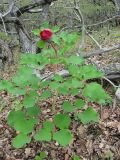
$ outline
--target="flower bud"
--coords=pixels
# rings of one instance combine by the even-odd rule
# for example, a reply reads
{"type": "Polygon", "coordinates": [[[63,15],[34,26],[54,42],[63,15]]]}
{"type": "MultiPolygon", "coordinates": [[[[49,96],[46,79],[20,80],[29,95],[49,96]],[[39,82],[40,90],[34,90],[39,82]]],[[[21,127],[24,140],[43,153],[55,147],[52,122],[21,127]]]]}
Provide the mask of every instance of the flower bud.
{"type": "Polygon", "coordinates": [[[43,40],[48,40],[52,37],[53,33],[50,29],[45,29],[41,31],[40,34],[40,38],[43,40]]]}

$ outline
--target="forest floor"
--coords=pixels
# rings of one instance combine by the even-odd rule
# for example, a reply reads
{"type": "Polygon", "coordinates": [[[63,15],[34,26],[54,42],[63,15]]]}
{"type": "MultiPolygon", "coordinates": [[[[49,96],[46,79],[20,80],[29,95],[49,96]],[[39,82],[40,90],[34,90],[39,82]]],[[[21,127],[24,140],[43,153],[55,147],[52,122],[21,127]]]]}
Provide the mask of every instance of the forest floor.
{"type": "MultiPolygon", "coordinates": [[[[56,142],[45,143],[45,144],[38,142],[33,141],[24,148],[22,149],[17,149],[13,148],[11,144],[11,140],[15,137],[15,131],[8,126],[6,121],[8,113],[11,109],[12,105],[13,105],[12,98],[10,100],[9,94],[6,94],[6,92],[1,92],[0,95],[1,100],[0,101],[0,156],[0,160],[34,160],[36,155],[38,155],[41,151],[45,151],[48,154],[46,160],[72,160],[73,155],[75,154],[81,157],[82,160],[120,160],[120,101],[116,100],[114,94],[115,93],[113,87],[109,84],[105,84],[104,88],[113,98],[113,103],[102,108],[99,105],[93,104],[93,107],[101,114],[101,119],[99,123],[94,124],[84,125],[74,120],[72,122],[71,129],[74,136],[74,139],[72,144],[65,148],[60,147],[56,142]]],[[[120,53],[119,51],[115,51],[110,53],[96,57],[93,57],[92,60],[97,62],[103,65],[111,63],[119,63],[120,53]]],[[[39,104],[41,108],[42,113],[40,117],[41,122],[46,119],[52,119],[54,115],[51,110],[51,101],[41,104],[39,104]]],[[[99,41],[108,46],[109,45],[117,43],[120,39],[115,38],[115,42],[111,41],[111,37],[102,36],[104,34],[99,33],[100,37],[101,36],[99,41]]],[[[5,79],[9,79],[15,72],[15,66],[11,71],[1,72],[1,74],[5,79]]],[[[87,42],[86,51],[90,51],[92,49],[96,49],[93,44],[94,43],[87,42]]],[[[75,97],[65,97],[61,96],[63,97],[59,97],[59,102],[63,102],[66,99],[71,100],[75,97]]],[[[95,37],[99,37],[98,35],[95,37]]]]}

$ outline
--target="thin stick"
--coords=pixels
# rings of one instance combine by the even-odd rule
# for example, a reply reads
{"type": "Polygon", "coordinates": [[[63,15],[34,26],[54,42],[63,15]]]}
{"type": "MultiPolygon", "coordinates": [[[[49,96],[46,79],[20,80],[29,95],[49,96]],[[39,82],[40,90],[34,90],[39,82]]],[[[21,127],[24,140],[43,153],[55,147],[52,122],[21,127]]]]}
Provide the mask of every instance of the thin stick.
{"type": "Polygon", "coordinates": [[[115,85],[112,81],[105,77],[101,77],[110,83],[114,88],[119,88],[120,86],[115,85]]]}
{"type": "Polygon", "coordinates": [[[6,35],[9,35],[7,33],[6,26],[3,19],[2,14],[0,12],[0,17],[2,21],[4,29],[6,35]]]}
{"type": "Polygon", "coordinates": [[[95,38],[86,31],[86,33],[96,44],[101,50],[102,48],[102,47],[95,38]]]}

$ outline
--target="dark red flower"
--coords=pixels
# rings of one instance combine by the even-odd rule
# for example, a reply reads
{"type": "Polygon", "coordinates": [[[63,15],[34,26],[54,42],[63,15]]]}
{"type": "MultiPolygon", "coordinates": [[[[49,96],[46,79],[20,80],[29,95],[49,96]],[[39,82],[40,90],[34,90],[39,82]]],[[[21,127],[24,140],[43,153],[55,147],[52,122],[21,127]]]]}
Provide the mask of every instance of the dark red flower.
{"type": "Polygon", "coordinates": [[[48,40],[52,37],[53,33],[50,29],[44,29],[44,30],[40,32],[40,38],[43,40],[48,40]]]}

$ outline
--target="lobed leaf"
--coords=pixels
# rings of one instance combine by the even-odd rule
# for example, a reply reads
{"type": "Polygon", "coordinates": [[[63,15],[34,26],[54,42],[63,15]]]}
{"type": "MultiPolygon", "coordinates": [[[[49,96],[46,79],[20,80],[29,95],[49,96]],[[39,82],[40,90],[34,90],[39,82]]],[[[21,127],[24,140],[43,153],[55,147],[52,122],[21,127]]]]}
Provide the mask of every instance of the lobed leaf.
{"type": "Polygon", "coordinates": [[[79,120],[84,124],[86,124],[92,121],[95,122],[99,122],[99,115],[92,107],[88,107],[86,110],[81,113],[80,113],[77,115],[79,120]]]}
{"type": "Polygon", "coordinates": [[[25,134],[22,133],[18,135],[13,139],[12,144],[15,148],[22,148],[26,143],[30,143],[31,139],[30,137],[25,134]]]}
{"type": "Polygon", "coordinates": [[[62,129],[66,129],[70,126],[71,120],[69,116],[64,114],[57,114],[56,116],[55,114],[54,121],[55,125],[59,128],[62,129]]]}
{"type": "Polygon", "coordinates": [[[62,129],[64,130],[61,130],[53,134],[53,139],[59,143],[60,145],[65,147],[65,146],[69,145],[72,141],[73,137],[70,131],[66,129],[62,129]]]}

